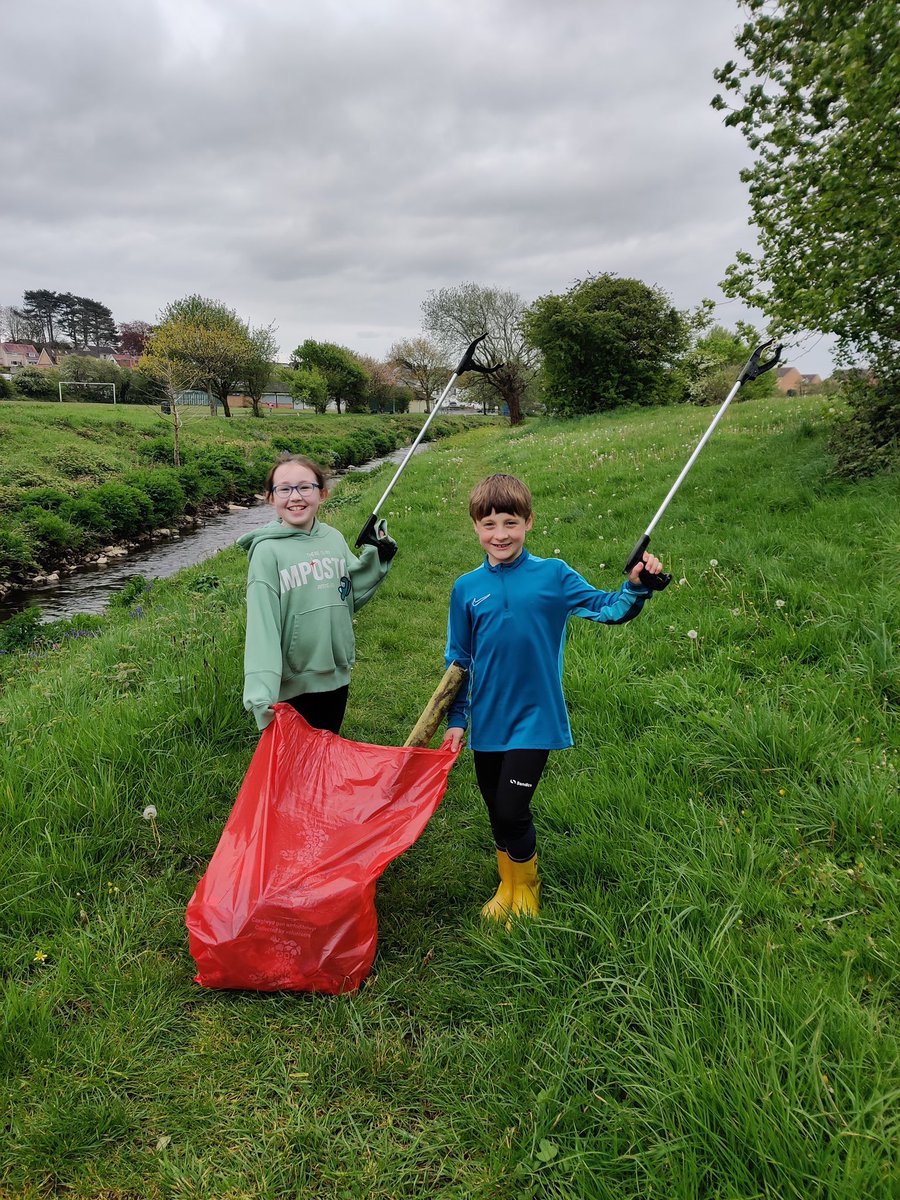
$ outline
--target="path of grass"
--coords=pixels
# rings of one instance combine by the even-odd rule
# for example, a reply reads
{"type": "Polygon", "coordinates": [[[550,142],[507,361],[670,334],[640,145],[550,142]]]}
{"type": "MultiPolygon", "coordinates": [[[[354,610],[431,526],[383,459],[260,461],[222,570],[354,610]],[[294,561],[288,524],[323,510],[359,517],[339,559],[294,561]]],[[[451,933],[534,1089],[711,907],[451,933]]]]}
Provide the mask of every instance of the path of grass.
{"type": "MultiPolygon", "coordinates": [[[[481,927],[476,912],[494,886],[490,841],[467,754],[454,771],[445,801],[417,846],[390,867],[379,886],[380,946],[372,978],[355,997],[208,993],[192,984],[182,910],[215,844],[256,740],[239,702],[244,560],[235,550],[154,589],[155,601],[137,615],[112,615],[104,632],[20,664],[0,704],[2,780],[3,1131],[0,1135],[0,1193],[15,1197],[518,1198],[886,1200],[896,1194],[898,1088],[896,1027],[898,668],[897,482],[886,477],[853,487],[824,483],[819,400],[733,408],[653,539],[677,580],[636,622],[615,630],[574,622],[567,654],[567,688],[577,748],[553,757],[538,800],[545,915],[509,933],[481,927]],[[140,816],[148,802],[160,812],[155,829],[140,816]]],[[[388,504],[401,552],[386,586],[358,618],[359,656],[345,734],[383,744],[401,741],[441,673],[447,595],[452,577],[479,561],[464,506],[470,484],[492,469],[522,473],[536,492],[535,553],[560,554],[602,586],[615,587],[622,561],[708,420],[709,413],[681,409],[468,433],[414,461],[388,504]]],[[[386,481],[384,474],[343,484],[331,519],[352,536],[386,481]]]]}

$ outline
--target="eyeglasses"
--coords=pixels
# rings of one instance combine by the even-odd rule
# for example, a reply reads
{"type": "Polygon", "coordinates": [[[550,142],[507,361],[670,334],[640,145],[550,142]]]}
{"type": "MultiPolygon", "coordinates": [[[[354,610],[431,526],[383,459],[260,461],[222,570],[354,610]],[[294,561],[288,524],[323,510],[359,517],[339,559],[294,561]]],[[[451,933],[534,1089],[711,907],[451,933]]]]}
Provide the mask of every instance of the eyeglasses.
{"type": "Polygon", "coordinates": [[[309,498],[317,489],[318,491],[321,485],[305,482],[297,485],[283,484],[275,485],[272,489],[272,493],[281,499],[287,499],[296,491],[301,498],[309,498]]]}

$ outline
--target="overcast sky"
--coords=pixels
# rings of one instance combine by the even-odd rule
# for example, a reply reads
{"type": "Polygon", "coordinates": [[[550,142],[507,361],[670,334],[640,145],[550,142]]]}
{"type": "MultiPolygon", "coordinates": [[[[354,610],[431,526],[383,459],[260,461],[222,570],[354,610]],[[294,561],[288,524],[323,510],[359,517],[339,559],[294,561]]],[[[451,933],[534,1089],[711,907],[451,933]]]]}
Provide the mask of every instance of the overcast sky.
{"type": "MultiPolygon", "coordinates": [[[[26,5],[0,0],[0,304],[19,304],[25,288],[69,291],[108,303],[118,321],[154,319],[163,305],[194,291],[224,301],[254,325],[276,323],[283,358],[306,337],[334,341],[380,358],[394,341],[421,332],[421,303],[429,290],[469,281],[516,291],[526,302],[605,270],[660,286],[681,308],[724,298],[718,285],[736,250],[755,246],[740,169],[750,161],[742,136],[708,106],[717,88],[711,72],[734,54],[733,34],[742,16],[734,0],[323,0],[35,0],[26,5]]],[[[809,337],[790,358],[805,372],[831,370],[825,342],[809,337]]],[[[735,301],[716,309],[723,323],[754,316],[735,301]]]]}

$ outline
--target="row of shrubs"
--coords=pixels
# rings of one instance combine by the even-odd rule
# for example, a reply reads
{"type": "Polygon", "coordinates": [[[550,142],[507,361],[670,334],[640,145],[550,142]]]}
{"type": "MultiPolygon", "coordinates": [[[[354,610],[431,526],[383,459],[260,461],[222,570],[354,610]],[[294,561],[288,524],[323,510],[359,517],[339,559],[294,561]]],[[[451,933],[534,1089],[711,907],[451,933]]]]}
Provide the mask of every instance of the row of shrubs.
{"type": "MultiPolygon", "coordinates": [[[[0,580],[22,577],[36,570],[49,570],[110,542],[138,538],[155,529],[175,524],[184,514],[194,515],[213,502],[248,502],[262,490],[266,474],[280,452],[302,453],[334,470],[361,464],[389,453],[413,440],[421,427],[421,418],[400,417],[367,429],[356,429],[337,437],[279,434],[245,452],[235,447],[223,447],[191,455],[180,468],[164,465],[172,461],[172,441],[166,437],[152,438],[140,452],[149,465],[124,473],[103,484],[65,490],[50,486],[21,488],[0,516],[0,580]]],[[[460,420],[436,419],[428,429],[427,438],[460,431],[460,420]]]]}

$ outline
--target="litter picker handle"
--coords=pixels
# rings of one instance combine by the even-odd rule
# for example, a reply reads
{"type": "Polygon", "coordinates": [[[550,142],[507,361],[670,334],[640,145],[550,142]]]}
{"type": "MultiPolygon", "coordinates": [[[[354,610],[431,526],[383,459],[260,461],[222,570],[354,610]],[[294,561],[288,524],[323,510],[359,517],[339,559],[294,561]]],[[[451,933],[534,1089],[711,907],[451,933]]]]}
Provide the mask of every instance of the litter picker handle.
{"type": "Polygon", "coordinates": [[[480,343],[488,336],[484,333],[473,340],[466,350],[442,393],[422,427],[360,533],[356,541],[356,547],[361,546],[377,521],[379,511],[398,480],[425,434],[431,422],[435,417],[459,376],[467,371],[475,371],[486,375],[498,370],[501,364],[490,366],[477,362],[475,358],[475,352],[480,343]]]}
{"type": "MultiPolygon", "coordinates": [[[[758,346],[752,353],[731,390],[677,478],[625,564],[624,573],[628,574],[640,560],[649,543],[651,533],[662,516],[704,446],[709,439],[733,398],[745,382],[754,380],[780,362],[782,344],[778,344],[771,358],[764,362],[760,361],[763,352],[775,342],[773,338],[758,346]]],[[[663,590],[671,581],[672,575],[664,572],[654,575],[642,570],[640,580],[642,584],[652,590],[663,590]]]]}
{"type": "MultiPolygon", "coordinates": [[[[652,591],[660,591],[667,587],[673,578],[672,573],[662,572],[654,574],[642,568],[639,578],[640,583],[652,591]]],[[[650,535],[646,532],[641,537],[626,562],[623,573],[629,575],[634,566],[641,561],[644,552],[649,544],[650,535]]]]}
{"type": "Polygon", "coordinates": [[[378,518],[376,512],[369,516],[356,541],[356,546],[359,547],[365,544],[375,544],[375,528],[378,518]]]}

